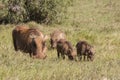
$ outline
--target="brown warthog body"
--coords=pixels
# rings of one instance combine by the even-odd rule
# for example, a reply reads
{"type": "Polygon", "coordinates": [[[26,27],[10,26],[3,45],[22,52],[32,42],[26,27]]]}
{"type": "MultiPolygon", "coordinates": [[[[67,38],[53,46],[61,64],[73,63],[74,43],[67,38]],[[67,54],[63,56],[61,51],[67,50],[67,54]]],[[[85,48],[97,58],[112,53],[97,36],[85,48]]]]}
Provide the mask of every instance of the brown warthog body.
{"type": "Polygon", "coordinates": [[[53,30],[53,34],[52,32],[50,36],[51,36],[50,42],[51,46],[51,48],[56,48],[57,44],[57,42],[61,39],[66,39],[66,37],[65,33],[60,30],[55,30],[54,32],[53,30]]]}
{"type": "Polygon", "coordinates": [[[82,57],[83,56],[84,56],[84,60],[86,60],[86,56],[87,56],[87,60],[91,60],[92,62],[94,54],[95,53],[93,47],[94,46],[92,46],[85,41],[80,41],[76,44],[77,54],[77,55],[81,61],[82,57]]]}
{"type": "Polygon", "coordinates": [[[72,44],[68,41],[67,41],[64,39],[60,39],[57,43],[57,54],[59,59],[60,55],[60,53],[63,58],[64,59],[65,59],[65,55],[67,55],[70,60],[71,60],[75,59],[76,55],[76,53],[74,49],[73,48],[72,44]]]}
{"type": "Polygon", "coordinates": [[[29,53],[31,57],[43,59],[46,57],[45,52],[47,48],[46,49],[45,41],[45,37],[42,33],[42,32],[35,28],[31,28],[24,26],[19,26],[21,25],[17,26],[13,31],[12,34],[14,47],[16,51],[21,50],[24,52],[29,53]]]}

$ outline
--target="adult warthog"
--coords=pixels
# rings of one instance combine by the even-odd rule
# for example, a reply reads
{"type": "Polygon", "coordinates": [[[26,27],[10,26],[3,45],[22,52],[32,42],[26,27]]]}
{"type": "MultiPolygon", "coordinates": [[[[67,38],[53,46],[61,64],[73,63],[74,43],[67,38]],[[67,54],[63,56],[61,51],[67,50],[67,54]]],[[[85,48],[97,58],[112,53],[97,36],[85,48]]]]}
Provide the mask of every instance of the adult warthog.
{"type": "Polygon", "coordinates": [[[46,39],[47,37],[43,35],[43,33],[37,29],[35,28],[30,28],[26,26],[20,25],[18,27],[17,25],[15,29],[13,29],[12,34],[14,47],[15,51],[21,50],[22,51],[30,54],[31,57],[36,58],[45,59],[46,58],[46,54],[45,53],[47,48],[45,44],[46,43],[46,39]]]}

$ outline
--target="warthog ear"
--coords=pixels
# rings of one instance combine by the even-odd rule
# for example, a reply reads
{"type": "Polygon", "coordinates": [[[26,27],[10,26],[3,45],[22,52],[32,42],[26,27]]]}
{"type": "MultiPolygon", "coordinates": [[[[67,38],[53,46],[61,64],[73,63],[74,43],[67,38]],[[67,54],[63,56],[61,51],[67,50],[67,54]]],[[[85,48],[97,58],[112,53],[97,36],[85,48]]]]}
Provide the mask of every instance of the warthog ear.
{"type": "Polygon", "coordinates": [[[86,47],[88,51],[91,47],[91,45],[88,45],[86,47]]]}
{"type": "Polygon", "coordinates": [[[96,53],[95,48],[94,46],[91,46],[91,51],[94,53],[96,53]]]}
{"type": "Polygon", "coordinates": [[[50,38],[49,37],[49,36],[45,35],[44,37],[44,41],[45,41],[50,38]]]}
{"type": "Polygon", "coordinates": [[[37,36],[33,34],[30,34],[29,37],[32,38],[36,38],[37,36]]]}

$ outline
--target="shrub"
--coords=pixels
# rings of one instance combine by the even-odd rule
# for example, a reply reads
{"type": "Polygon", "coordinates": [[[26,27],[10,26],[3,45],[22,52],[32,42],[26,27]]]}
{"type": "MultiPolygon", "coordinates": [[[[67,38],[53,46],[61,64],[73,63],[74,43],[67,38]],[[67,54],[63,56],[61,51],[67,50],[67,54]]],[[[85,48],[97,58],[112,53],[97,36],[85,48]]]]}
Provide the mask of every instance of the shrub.
{"type": "Polygon", "coordinates": [[[5,4],[1,1],[0,2],[0,23],[6,23],[7,21],[6,20],[7,12],[8,12],[5,4]]]}
{"type": "Polygon", "coordinates": [[[4,2],[4,0],[2,1],[6,4],[7,8],[7,16],[5,17],[9,23],[15,23],[22,22],[35,21],[39,23],[47,23],[45,24],[54,23],[62,23],[66,17],[65,15],[67,15],[67,8],[72,4],[72,0],[8,0],[10,1],[5,0],[4,2]]]}

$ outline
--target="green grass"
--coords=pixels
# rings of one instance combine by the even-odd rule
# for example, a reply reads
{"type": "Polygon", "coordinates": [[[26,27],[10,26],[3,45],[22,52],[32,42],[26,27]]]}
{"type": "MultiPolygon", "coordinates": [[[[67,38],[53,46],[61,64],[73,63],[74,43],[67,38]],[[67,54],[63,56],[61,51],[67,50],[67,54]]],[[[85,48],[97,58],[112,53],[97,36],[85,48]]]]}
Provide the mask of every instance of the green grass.
{"type": "MultiPolygon", "coordinates": [[[[15,52],[13,47],[12,40],[11,32],[15,25],[0,25],[0,80],[119,80],[120,78],[120,35],[119,37],[120,29],[120,18],[119,13],[120,13],[119,9],[120,5],[119,4],[119,0],[115,0],[110,2],[109,0],[101,0],[97,2],[97,0],[91,0],[93,1],[87,0],[76,0],[74,7],[70,8],[69,12],[74,12],[75,14],[69,19],[67,24],[68,25],[50,25],[52,26],[41,25],[34,22],[30,22],[26,24],[26,25],[39,27],[42,32],[47,35],[49,35],[52,31],[56,29],[60,29],[64,31],[66,33],[67,37],[67,38],[74,46],[75,48],[76,43],[80,40],[85,40],[95,47],[95,58],[93,62],[81,61],[77,62],[73,61],[70,61],[66,58],[65,60],[59,59],[57,58],[57,54],[56,50],[54,50],[48,49],[47,52],[46,53],[48,57],[44,60],[34,59],[30,58],[28,54],[21,52],[22,51],[15,52]]],[[[47,45],[49,49],[50,44],[48,39],[47,44],[47,45]]]]}

